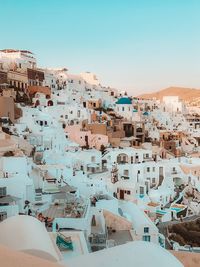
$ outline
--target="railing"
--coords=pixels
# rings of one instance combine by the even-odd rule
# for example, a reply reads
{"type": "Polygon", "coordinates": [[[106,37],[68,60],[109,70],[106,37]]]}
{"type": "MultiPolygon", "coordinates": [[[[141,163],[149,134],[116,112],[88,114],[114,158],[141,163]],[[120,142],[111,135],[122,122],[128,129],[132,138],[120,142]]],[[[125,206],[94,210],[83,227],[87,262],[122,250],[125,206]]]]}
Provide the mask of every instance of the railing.
{"type": "Polygon", "coordinates": [[[127,164],[129,162],[127,161],[117,161],[118,164],[127,164]]]}
{"type": "Polygon", "coordinates": [[[148,157],[144,157],[144,161],[153,161],[153,158],[148,157]]]}
{"type": "Polygon", "coordinates": [[[178,174],[178,171],[172,171],[171,174],[178,174]]]}
{"type": "Polygon", "coordinates": [[[8,217],[9,217],[13,216],[18,215],[19,211],[19,209],[18,205],[10,205],[6,206],[0,206],[0,212],[6,212],[7,216],[8,217]]]}
{"type": "Polygon", "coordinates": [[[171,241],[173,242],[173,250],[178,251],[184,251],[191,252],[200,253],[200,247],[193,247],[189,245],[181,246],[180,246],[178,242],[171,241]]]}
{"type": "Polygon", "coordinates": [[[0,173],[0,179],[7,179],[12,178],[19,173],[9,173],[3,172],[5,173],[0,173]]]}
{"type": "Polygon", "coordinates": [[[108,171],[108,168],[102,168],[102,170],[95,170],[95,172],[94,173],[92,172],[88,173],[88,176],[90,176],[94,174],[98,174],[104,173],[108,171]]]}
{"type": "Polygon", "coordinates": [[[131,179],[130,178],[130,177],[125,175],[122,175],[121,178],[125,180],[131,179]]]}

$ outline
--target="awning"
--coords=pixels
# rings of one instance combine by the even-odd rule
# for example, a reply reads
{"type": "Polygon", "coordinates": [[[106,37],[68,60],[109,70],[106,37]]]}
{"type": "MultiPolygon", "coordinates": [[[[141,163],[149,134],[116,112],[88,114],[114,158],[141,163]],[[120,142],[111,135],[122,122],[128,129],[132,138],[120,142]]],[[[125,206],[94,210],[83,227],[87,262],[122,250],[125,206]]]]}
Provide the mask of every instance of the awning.
{"type": "Polygon", "coordinates": [[[66,184],[66,185],[60,188],[60,192],[62,193],[75,192],[76,190],[77,189],[73,186],[68,185],[70,184],[66,184]]]}
{"type": "Polygon", "coordinates": [[[66,193],[56,193],[52,195],[52,201],[57,200],[66,199],[66,193]]]}
{"type": "Polygon", "coordinates": [[[1,197],[0,200],[0,204],[7,204],[20,200],[20,198],[13,196],[8,195],[4,197],[1,197]]]}
{"type": "Polygon", "coordinates": [[[100,166],[96,163],[89,163],[91,164],[87,164],[87,167],[92,168],[96,168],[100,166]]]}

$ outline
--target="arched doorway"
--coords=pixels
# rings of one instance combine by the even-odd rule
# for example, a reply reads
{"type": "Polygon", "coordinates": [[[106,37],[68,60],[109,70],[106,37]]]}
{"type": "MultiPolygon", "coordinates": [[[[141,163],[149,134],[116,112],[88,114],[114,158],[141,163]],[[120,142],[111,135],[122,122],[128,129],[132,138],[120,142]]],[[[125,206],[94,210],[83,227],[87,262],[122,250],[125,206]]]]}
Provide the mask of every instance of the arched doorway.
{"type": "Polygon", "coordinates": [[[53,101],[51,100],[48,101],[48,106],[53,106],[53,101]]]}
{"type": "Polygon", "coordinates": [[[36,100],[35,104],[35,108],[36,107],[40,105],[40,101],[38,100],[36,100]]]}

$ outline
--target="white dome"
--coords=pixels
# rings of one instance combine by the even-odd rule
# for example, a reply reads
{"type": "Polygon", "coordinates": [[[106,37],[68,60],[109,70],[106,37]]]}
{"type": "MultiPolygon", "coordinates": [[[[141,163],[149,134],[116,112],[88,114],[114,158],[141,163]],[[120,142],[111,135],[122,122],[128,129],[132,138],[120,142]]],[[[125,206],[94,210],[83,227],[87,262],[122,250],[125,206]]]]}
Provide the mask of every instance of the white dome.
{"type": "Polygon", "coordinates": [[[73,266],[80,267],[84,266],[91,267],[95,266],[96,267],[103,267],[112,266],[119,267],[123,266],[130,267],[184,267],[171,253],[159,246],[151,242],[139,241],[134,241],[126,244],[107,249],[92,253],[79,257],[72,259],[68,261],[68,266],[73,267],[73,266]]]}
{"type": "Polygon", "coordinates": [[[0,244],[4,245],[12,249],[20,251],[45,259],[53,261],[58,261],[59,257],[55,249],[51,239],[44,225],[38,220],[31,216],[19,215],[17,216],[9,217],[9,218],[0,223],[0,244]]]}

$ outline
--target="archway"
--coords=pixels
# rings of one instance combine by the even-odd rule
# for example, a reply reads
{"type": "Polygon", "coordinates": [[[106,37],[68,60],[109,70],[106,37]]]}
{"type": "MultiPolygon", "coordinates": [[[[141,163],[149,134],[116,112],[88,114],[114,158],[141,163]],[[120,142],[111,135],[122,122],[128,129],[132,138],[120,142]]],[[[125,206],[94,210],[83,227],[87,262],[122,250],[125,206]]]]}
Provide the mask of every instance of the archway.
{"type": "Polygon", "coordinates": [[[53,101],[51,100],[48,101],[48,106],[53,106],[53,101]]]}
{"type": "Polygon", "coordinates": [[[40,101],[38,100],[36,100],[35,104],[35,108],[36,107],[40,105],[40,101]]]}

